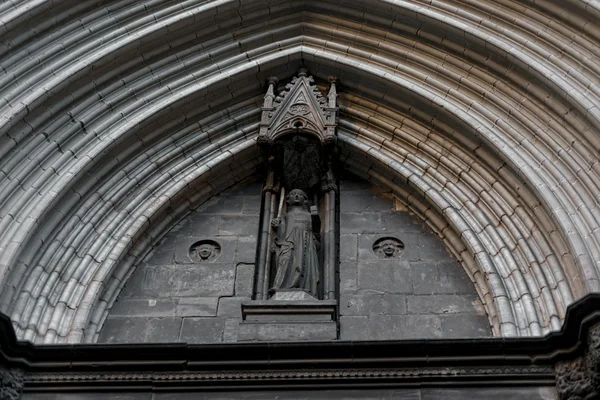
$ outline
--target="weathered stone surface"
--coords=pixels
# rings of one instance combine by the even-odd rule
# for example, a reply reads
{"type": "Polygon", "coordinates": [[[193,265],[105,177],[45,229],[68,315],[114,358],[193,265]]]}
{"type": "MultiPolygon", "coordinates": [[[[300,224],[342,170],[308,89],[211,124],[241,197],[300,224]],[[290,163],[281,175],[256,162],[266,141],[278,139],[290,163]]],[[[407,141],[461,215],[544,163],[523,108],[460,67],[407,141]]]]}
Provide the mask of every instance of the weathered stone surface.
{"type": "Polygon", "coordinates": [[[218,301],[218,297],[192,297],[190,298],[178,298],[175,316],[190,317],[215,316],[217,312],[218,301]]]}
{"type": "Polygon", "coordinates": [[[256,260],[256,251],[257,241],[256,236],[240,236],[238,239],[236,255],[235,256],[235,263],[245,263],[254,264],[256,260]]]}
{"type": "Polygon", "coordinates": [[[237,318],[227,318],[225,322],[223,336],[223,342],[227,342],[229,343],[233,342],[237,342],[238,338],[239,325],[241,320],[237,318]]]}
{"type": "Polygon", "coordinates": [[[217,315],[221,317],[235,317],[241,319],[242,315],[241,310],[241,303],[250,299],[250,297],[220,297],[218,304],[218,311],[217,315]]]}
{"type": "Polygon", "coordinates": [[[153,400],[153,395],[151,392],[143,393],[107,392],[101,391],[103,392],[95,393],[82,392],[74,393],[25,393],[22,398],[22,400],[153,400]]]}
{"type": "Polygon", "coordinates": [[[351,212],[356,212],[389,211],[393,208],[393,199],[390,197],[385,197],[377,192],[377,194],[371,193],[353,193],[351,194],[346,194],[340,198],[340,212],[344,213],[351,212]]]}
{"type": "Polygon", "coordinates": [[[490,329],[488,317],[483,315],[463,314],[450,314],[448,315],[440,315],[441,327],[444,338],[463,338],[486,337],[490,336],[490,329]]]}
{"type": "Polygon", "coordinates": [[[120,299],[114,303],[110,313],[111,317],[129,317],[133,316],[146,317],[156,317],[171,316],[175,315],[177,307],[177,300],[169,299],[120,299]]]}
{"type": "Polygon", "coordinates": [[[503,400],[556,400],[556,391],[550,387],[500,387],[492,388],[488,387],[486,388],[462,388],[450,389],[446,388],[438,389],[421,389],[421,396],[420,400],[462,400],[468,399],[503,400]]]}
{"type": "Polygon", "coordinates": [[[358,268],[356,262],[340,262],[340,292],[355,292],[358,288],[358,268]]]}
{"type": "Polygon", "coordinates": [[[230,196],[222,195],[215,198],[218,201],[214,202],[211,202],[211,204],[204,208],[198,210],[198,214],[238,214],[242,211],[244,203],[244,197],[238,196],[230,196]]]}
{"type": "Polygon", "coordinates": [[[10,368],[10,369],[0,365],[0,399],[5,400],[20,400],[23,390],[23,372],[19,369],[10,368]]]}
{"type": "Polygon", "coordinates": [[[304,323],[300,322],[278,323],[243,322],[239,326],[238,341],[307,341],[334,340],[337,336],[337,328],[335,322],[331,321],[329,322],[312,322],[304,323]]]}
{"type": "Polygon", "coordinates": [[[340,262],[351,261],[356,261],[358,254],[358,235],[354,234],[340,235],[340,262]]]}
{"type": "Polygon", "coordinates": [[[243,204],[242,213],[245,214],[258,215],[260,212],[261,202],[261,198],[260,194],[253,196],[247,196],[243,197],[243,204]]]}
{"type": "Polygon", "coordinates": [[[452,260],[452,258],[448,252],[444,243],[435,234],[431,233],[424,233],[419,236],[419,248],[420,256],[421,260],[433,260],[437,261],[442,260],[452,260]]]}
{"type": "Polygon", "coordinates": [[[474,287],[462,267],[455,262],[428,263],[424,262],[412,263],[412,278],[415,294],[437,294],[474,293],[474,287]]]}
{"type": "Polygon", "coordinates": [[[340,315],[353,315],[357,316],[382,315],[398,315],[406,313],[406,298],[404,295],[384,294],[373,294],[357,295],[341,294],[340,301],[340,315]]]}
{"type": "Polygon", "coordinates": [[[258,235],[259,218],[254,215],[222,215],[219,230],[219,236],[235,235],[240,236],[254,236],[258,235]]]}
{"type": "Polygon", "coordinates": [[[394,259],[391,261],[380,260],[379,262],[363,262],[358,264],[358,288],[362,291],[367,291],[379,293],[408,293],[412,292],[411,272],[411,267],[409,263],[394,259]]]}
{"type": "Polygon", "coordinates": [[[181,330],[180,341],[188,343],[217,343],[222,341],[225,327],[226,318],[184,318],[181,330]]]}
{"type": "Polygon", "coordinates": [[[182,319],[177,317],[164,317],[154,318],[134,317],[112,318],[106,318],[106,320],[100,334],[99,342],[104,343],[134,343],[169,342],[178,342],[182,319]]]}
{"type": "Polygon", "coordinates": [[[174,258],[176,241],[176,236],[166,236],[158,243],[150,254],[146,257],[145,262],[148,265],[159,265],[170,264],[174,262],[174,258]]]}
{"type": "Polygon", "coordinates": [[[422,338],[439,338],[443,337],[440,318],[434,315],[375,315],[370,317],[354,316],[344,316],[340,317],[340,332],[342,340],[384,340],[399,339],[422,338]]]}
{"type": "Polygon", "coordinates": [[[221,217],[218,215],[207,215],[192,213],[183,224],[184,225],[183,232],[192,236],[213,237],[218,235],[221,222],[221,217]]]}
{"type": "Polygon", "coordinates": [[[248,297],[252,296],[253,286],[254,282],[255,266],[254,264],[238,264],[236,268],[235,291],[235,295],[238,296],[244,297],[244,296],[248,297]]]}
{"type": "Polygon", "coordinates": [[[203,297],[216,296],[232,296],[234,291],[235,277],[235,266],[231,264],[215,264],[206,265],[182,266],[174,268],[172,280],[172,295],[177,296],[203,297]]]}
{"type": "Polygon", "coordinates": [[[382,230],[380,218],[380,213],[374,212],[365,212],[363,213],[340,213],[340,228],[341,234],[361,233],[365,234],[372,233],[382,233],[387,231],[382,230]]]}
{"type": "Polygon", "coordinates": [[[303,300],[313,301],[318,300],[308,293],[302,290],[278,290],[271,298],[271,300],[282,301],[305,301],[303,300]]]}
{"type": "Polygon", "coordinates": [[[463,295],[423,295],[407,296],[407,307],[409,313],[422,314],[432,314],[430,313],[442,314],[469,313],[479,315],[485,315],[485,311],[477,294],[465,294],[463,295]]]}

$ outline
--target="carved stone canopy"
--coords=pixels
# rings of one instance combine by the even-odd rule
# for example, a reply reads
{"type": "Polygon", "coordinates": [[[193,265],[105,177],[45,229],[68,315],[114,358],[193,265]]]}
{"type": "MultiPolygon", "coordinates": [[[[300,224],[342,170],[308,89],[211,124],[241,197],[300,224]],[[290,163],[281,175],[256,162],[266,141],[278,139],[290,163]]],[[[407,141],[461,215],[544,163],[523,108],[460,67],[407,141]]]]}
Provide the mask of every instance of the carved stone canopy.
{"type": "Polygon", "coordinates": [[[335,143],[337,120],[337,96],[335,78],[330,78],[330,88],[326,98],[315,84],[312,76],[307,76],[307,69],[301,69],[298,73],[278,96],[274,94],[277,78],[269,78],[269,86],[265,96],[259,134],[259,143],[265,143],[272,144],[276,140],[290,133],[301,133],[316,136],[322,144],[335,143]]]}

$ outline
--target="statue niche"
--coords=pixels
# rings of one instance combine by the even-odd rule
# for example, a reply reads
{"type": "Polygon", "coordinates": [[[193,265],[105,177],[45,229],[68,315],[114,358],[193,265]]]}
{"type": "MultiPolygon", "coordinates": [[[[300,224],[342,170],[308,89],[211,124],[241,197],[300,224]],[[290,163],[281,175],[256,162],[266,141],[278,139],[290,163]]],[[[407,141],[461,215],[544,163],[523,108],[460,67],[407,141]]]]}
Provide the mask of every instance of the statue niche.
{"type": "Polygon", "coordinates": [[[316,299],[319,295],[320,272],[318,251],[321,243],[315,237],[321,233],[313,231],[312,219],[318,219],[319,215],[316,206],[312,206],[309,213],[307,195],[301,189],[293,189],[288,195],[286,199],[288,210],[282,217],[277,217],[272,220],[271,225],[278,233],[275,242],[275,257],[276,273],[269,291],[271,295],[287,289],[301,289],[311,295],[316,299]]]}
{"type": "Polygon", "coordinates": [[[294,331],[305,340],[331,340],[337,338],[337,254],[336,161],[337,97],[335,79],[330,79],[329,93],[325,97],[305,70],[301,70],[276,97],[277,78],[269,78],[267,92],[264,99],[257,141],[264,155],[266,172],[262,203],[253,294],[252,300],[242,302],[242,319],[240,329],[249,332],[246,340],[288,340],[289,332],[294,331]],[[269,331],[269,335],[262,339],[260,333],[269,331]]]}

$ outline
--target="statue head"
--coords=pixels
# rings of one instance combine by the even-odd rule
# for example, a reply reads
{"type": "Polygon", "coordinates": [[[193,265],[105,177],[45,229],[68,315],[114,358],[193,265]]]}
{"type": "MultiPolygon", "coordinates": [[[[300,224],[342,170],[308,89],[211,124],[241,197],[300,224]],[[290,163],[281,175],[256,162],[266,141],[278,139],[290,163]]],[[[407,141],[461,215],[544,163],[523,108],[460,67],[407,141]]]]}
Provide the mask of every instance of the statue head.
{"type": "Polygon", "coordinates": [[[289,192],[289,193],[287,197],[287,204],[291,206],[307,206],[308,204],[308,200],[307,196],[303,190],[299,189],[294,189],[289,192]]]}
{"type": "Polygon", "coordinates": [[[397,249],[397,244],[392,240],[386,240],[382,242],[380,246],[381,250],[385,256],[386,257],[392,257],[395,253],[397,249]]]}
{"type": "Polygon", "coordinates": [[[206,260],[212,255],[213,251],[213,246],[210,244],[201,244],[197,249],[197,253],[202,260],[206,260]]]}
{"type": "Polygon", "coordinates": [[[379,257],[384,258],[392,258],[400,256],[404,248],[404,244],[397,238],[390,237],[386,238],[382,238],[376,241],[373,246],[373,250],[379,257]]]}

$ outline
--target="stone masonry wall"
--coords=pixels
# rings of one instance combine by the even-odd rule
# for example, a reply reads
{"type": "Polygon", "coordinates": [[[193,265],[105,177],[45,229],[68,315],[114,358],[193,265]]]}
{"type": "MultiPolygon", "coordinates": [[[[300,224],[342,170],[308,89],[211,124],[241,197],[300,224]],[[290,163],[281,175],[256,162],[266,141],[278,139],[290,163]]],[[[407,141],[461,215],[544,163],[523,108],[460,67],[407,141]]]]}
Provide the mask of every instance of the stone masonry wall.
{"type": "Polygon", "coordinates": [[[448,254],[442,241],[426,226],[406,211],[396,211],[393,197],[388,193],[355,178],[347,177],[340,184],[340,292],[340,334],[342,340],[373,340],[419,338],[447,338],[491,336],[487,317],[472,283],[460,264],[448,254]],[[382,259],[373,252],[373,242],[384,237],[395,237],[404,243],[404,251],[398,258],[382,259]]]}
{"type": "MultiPolygon", "coordinates": [[[[367,340],[490,336],[490,329],[474,287],[460,265],[447,253],[443,244],[430,230],[407,212],[394,210],[394,201],[390,194],[359,180],[346,178],[340,184],[340,339],[345,340],[367,340]],[[381,259],[373,251],[373,241],[386,236],[396,237],[404,243],[405,249],[399,258],[381,259]]],[[[213,198],[173,228],[132,275],[114,305],[100,333],[99,342],[121,343],[128,342],[170,342],[211,343],[236,341],[241,314],[240,301],[251,298],[261,198],[261,183],[255,182],[228,190],[213,198]],[[194,243],[209,239],[221,245],[220,254],[212,260],[202,261],[190,257],[189,250],[194,243]]]]}
{"type": "Polygon", "coordinates": [[[257,182],[226,191],[208,201],[171,230],[156,248],[136,270],[127,283],[113,307],[101,331],[98,342],[170,342],[207,343],[236,341],[237,337],[237,327],[241,317],[240,304],[243,299],[250,299],[252,292],[256,242],[258,230],[261,196],[261,184],[257,182]],[[189,249],[194,243],[208,239],[215,240],[221,247],[220,255],[209,262],[199,262],[190,258],[189,249]]]}

